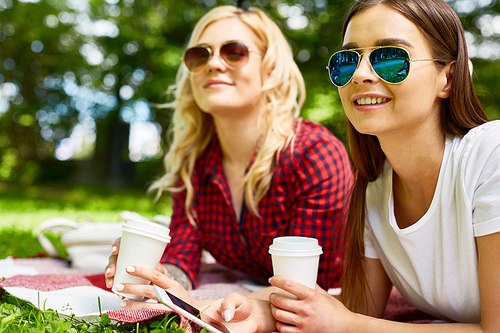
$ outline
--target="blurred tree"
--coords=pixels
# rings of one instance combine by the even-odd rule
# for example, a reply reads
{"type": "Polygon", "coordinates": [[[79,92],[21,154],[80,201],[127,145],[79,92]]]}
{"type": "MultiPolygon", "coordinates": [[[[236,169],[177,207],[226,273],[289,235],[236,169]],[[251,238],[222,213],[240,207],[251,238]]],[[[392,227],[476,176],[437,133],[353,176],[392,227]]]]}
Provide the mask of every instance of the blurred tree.
{"type": "MultiPolygon", "coordinates": [[[[29,184],[38,179],[56,179],[71,172],[79,176],[79,180],[105,182],[118,187],[135,181],[142,186],[162,172],[160,157],[162,152],[142,155],[129,149],[132,145],[146,145],[134,140],[135,125],[140,124],[150,132],[158,131],[165,139],[171,115],[171,110],[151,107],[171,100],[165,94],[167,87],[173,83],[185,44],[196,21],[214,6],[237,3],[230,0],[0,0],[0,181],[18,181],[29,184]]],[[[340,47],[340,33],[343,16],[352,0],[251,0],[249,4],[263,9],[276,21],[290,41],[298,64],[304,75],[308,96],[302,116],[323,123],[341,139],[345,140],[345,119],[336,89],[329,81],[325,67],[329,56],[340,47]]],[[[494,88],[498,82],[499,64],[500,4],[493,0],[449,0],[451,4],[463,18],[467,31],[475,70],[475,84],[490,116],[500,119],[500,91],[494,88]]]]}
{"type": "Polygon", "coordinates": [[[467,33],[469,52],[473,65],[474,71],[473,75],[476,91],[482,102],[485,110],[491,119],[500,119],[500,90],[496,88],[500,81],[500,2],[493,0],[478,0],[474,1],[454,0],[450,0],[450,3],[461,17],[467,33]]]}
{"type": "Polygon", "coordinates": [[[0,180],[16,179],[30,183],[37,174],[37,166],[43,158],[53,152],[53,146],[56,135],[55,131],[47,132],[51,125],[60,124],[57,136],[63,137],[71,119],[71,112],[66,107],[65,112],[48,112],[41,128],[38,123],[36,113],[44,108],[55,110],[64,101],[65,96],[52,89],[56,85],[51,74],[72,68],[77,52],[68,52],[65,57],[57,50],[59,37],[65,29],[61,27],[48,28],[43,21],[44,17],[54,16],[59,13],[54,7],[28,3],[13,3],[9,0],[0,2],[0,8],[5,9],[0,14],[0,50],[2,69],[0,76],[1,91],[0,112],[0,180]]]}
{"type": "MultiPolygon", "coordinates": [[[[129,123],[136,120],[147,121],[155,120],[167,129],[169,114],[155,116],[150,113],[149,101],[161,102],[167,86],[172,83],[182,52],[184,31],[188,31],[191,25],[171,14],[173,20],[165,19],[169,9],[159,1],[99,1],[43,1],[25,2],[2,0],[0,4],[0,39],[1,43],[0,56],[3,65],[0,81],[2,85],[2,104],[0,108],[1,147],[0,160],[0,180],[17,180],[34,181],[39,165],[56,160],[53,155],[63,160],[73,157],[69,155],[57,156],[56,149],[77,129],[87,135],[82,140],[88,139],[90,146],[85,157],[90,160],[79,173],[88,180],[108,180],[110,184],[121,185],[130,175],[128,152],[129,123]],[[96,139],[91,138],[93,131],[97,135],[96,139]],[[143,109],[137,107],[139,102],[143,109]]],[[[189,7],[188,3],[169,1],[174,6],[189,7]]]]}

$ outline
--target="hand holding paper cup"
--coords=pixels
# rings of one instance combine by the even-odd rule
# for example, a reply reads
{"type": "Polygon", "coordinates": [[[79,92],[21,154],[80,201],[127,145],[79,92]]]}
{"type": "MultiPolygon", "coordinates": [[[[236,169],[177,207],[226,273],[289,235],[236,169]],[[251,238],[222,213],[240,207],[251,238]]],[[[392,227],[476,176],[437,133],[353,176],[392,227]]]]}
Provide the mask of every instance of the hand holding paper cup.
{"type": "MultiPolygon", "coordinates": [[[[269,252],[272,257],[273,271],[275,276],[280,276],[291,279],[315,290],[319,261],[319,257],[323,252],[322,247],[318,245],[318,240],[314,238],[295,236],[286,236],[284,237],[278,237],[273,239],[273,244],[270,245],[269,252]]],[[[276,288],[276,293],[292,298],[296,298],[295,296],[279,288],[276,288]]]]}
{"type": "Polygon", "coordinates": [[[171,238],[169,236],[169,228],[153,222],[135,219],[128,219],[126,223],[122,226],[122,233],[120,245],[120,249],[117,260],[116,269],[112,291],[123,297],[138,300],[143,300],[142,296],[121,293],[116,290],[117,284],[129,283],[138,284],[148,284],[150,282],[141,278],[132,276],[126,272],[126,268],[131,265],[134,266],[139,266],[151,269],[156,269],[165,249],[171,238]]]}

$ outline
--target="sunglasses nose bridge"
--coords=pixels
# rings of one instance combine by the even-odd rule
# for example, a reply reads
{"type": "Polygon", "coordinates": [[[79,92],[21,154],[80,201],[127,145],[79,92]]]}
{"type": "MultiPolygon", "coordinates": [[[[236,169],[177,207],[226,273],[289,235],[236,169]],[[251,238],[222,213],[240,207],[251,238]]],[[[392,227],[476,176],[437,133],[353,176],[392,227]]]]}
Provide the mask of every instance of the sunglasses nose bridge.
{"type": "Polygon", "coordinates": [[[358,61],[358,70],[363,63],[363,61],[368,62],[368,65],[370,69],[372,69],[372,65],[370,59],[370,57],[371,51],[369,52],[365,52],[359,53],[358,51],[359,56],[358,61]]]}
{"type": "Polygon", "coordinates": [[[209,48],[210,52],[210,55],[207,61],[207,66],[213,68],[217,68],[215,67],[221,68],[221,66],[226,68],[228,67],[226,63],[221,55],[220,51],[221,47],[213,49],[214,48],[209,48]],[[215,63],[213,62],[216,61],[215,63]]]}
{"type": "Polygon", "coordinates": [[[373,82],[378,79],[378,75],[375,72],[371,63],[370,57],[371,51],[369,52],[358,52],[358,62],[356,70],[353,74],[352,81],[360,83],[360,82],[364,82],[368,80],[373,82]]]}

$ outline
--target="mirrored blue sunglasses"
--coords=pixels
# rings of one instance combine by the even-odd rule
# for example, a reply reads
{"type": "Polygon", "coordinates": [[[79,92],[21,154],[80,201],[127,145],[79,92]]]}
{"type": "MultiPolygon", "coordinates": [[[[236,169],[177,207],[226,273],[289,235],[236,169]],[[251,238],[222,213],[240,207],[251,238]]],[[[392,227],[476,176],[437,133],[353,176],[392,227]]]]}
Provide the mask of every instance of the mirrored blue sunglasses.
{"type": "Polygon", "coordinates": [[[362,55],[368,54],[370,64],[373,70],[380,79],[391,84],[397,84],[403,82],[409,75],[411,62],[422,61],[440,61],[437,59],[411,59],[408,51],[402,47],[394,46],[376,46],[376,47],[342,50],[333,54],[330,58],[327,68],[330,79],[333,84],[338,87],[342,87],[348,84],[351,80],[361,60],[362,55]],[[361,49],[372,49],[368,52],[357,52],[361,49]]]}

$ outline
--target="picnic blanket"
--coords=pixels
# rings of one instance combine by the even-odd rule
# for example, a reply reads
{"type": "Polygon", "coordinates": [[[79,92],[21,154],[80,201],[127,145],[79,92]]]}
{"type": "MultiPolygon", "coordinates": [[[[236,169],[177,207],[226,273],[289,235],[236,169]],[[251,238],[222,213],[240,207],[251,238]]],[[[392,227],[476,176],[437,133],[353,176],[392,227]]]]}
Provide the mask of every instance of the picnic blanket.
{"type": "MultiPolygon", "coordinates": [[[[14,259],[9,258],[0,261],[0,276],[7,279],[0,284],[9,294],[29,301],[40,309],[53,309],[62,314],[72,315],[85,318],[98,316],[102,313],[107,313],[112,320],[135,323],[162,315],[167,311],[145,310],[129,310],[121,308],[119,297],[106,288],[104,274],[69,268],[68,263],[62,260],[46,258],[14,259]]],[[[243,274],[229,269],[217,263],[211,263],[202,265],[197,289],[189,292],[190,296],[196,299],[211,299],[222,298],[231,292],[246,294],[263,287],[253,283],[243,274]]],[[[393,289],[383,318],[403,322],[426,323],[436,319],[416,309],[406,302],[397,291],[393,289]]],[[[199,327],[181,316],[181,326],[186,328],[188,332],[199,332],[199,327]]]]}

